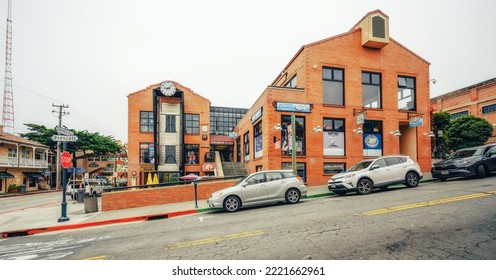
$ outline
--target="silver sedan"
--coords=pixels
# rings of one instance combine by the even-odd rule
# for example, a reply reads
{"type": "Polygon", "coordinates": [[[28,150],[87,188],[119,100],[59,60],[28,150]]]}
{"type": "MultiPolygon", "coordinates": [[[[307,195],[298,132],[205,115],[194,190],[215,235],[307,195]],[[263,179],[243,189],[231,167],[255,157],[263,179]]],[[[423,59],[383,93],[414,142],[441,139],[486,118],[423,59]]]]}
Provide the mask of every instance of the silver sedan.
{"type": "Polygon", "coordinates": [[[281,202],[286,202],[292,204],[299,202],[300,198],[307,195],[307,189],[302,180],[290,170],[273,170],[269,171],[263,171],[251,174],[238,182],[234,185],[217,191],[211,194],[208,200],[209,207],[214,208],[223,208],[227,211],[232,212],[236,211],[242,207],[281,202]]]}

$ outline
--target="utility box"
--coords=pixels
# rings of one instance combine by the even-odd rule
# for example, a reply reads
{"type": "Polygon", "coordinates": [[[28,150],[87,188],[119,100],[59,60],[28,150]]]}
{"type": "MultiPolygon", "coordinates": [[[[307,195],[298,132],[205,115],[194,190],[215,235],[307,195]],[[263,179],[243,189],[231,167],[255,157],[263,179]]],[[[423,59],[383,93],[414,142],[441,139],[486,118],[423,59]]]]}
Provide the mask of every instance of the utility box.
{"type": "Polygon", "coordinates": [[[97,197],[87,197],[84,199],[84,203],[85,213],[89,213],[98,212],[98,201],[97,197]]]}

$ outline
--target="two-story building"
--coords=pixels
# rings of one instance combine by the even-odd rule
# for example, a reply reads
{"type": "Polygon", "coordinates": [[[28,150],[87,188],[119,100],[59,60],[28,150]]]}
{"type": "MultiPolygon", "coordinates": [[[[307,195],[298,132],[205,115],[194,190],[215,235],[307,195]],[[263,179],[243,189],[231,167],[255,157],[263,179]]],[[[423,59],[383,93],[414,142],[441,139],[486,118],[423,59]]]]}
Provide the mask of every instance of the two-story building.
{"type": "Polygon", "coordinates": [[[292,169],[294,164],[298,174],[310,185],[323,185],[334,174],[341,172],[361,160],[384,155],[397,154],[407,155],[419,163],[423,171],[429,171],[431,164],[429,94],[429,62],[389,36],[389,17],[380,10],[369,12],[347,32],[302,46],[251,107],[235,129],[239,136],[236,141],[242,152],[242,159],[249,172],[274,169],[292,169]]]}
{"type": "Polygon", "coordinates": [[[48,188],[49,184],[47,180],[50,175],[49,164],[49,159],[50,151],[49,147],[36,142],[32,141],[10,134],[3,132],[3,126],[0,126],[0,193],[4,193],[9,192],[9,187],[15,185],[19,186],[24,185],[27,191],[37,190],[41,188],[48,188]]]}

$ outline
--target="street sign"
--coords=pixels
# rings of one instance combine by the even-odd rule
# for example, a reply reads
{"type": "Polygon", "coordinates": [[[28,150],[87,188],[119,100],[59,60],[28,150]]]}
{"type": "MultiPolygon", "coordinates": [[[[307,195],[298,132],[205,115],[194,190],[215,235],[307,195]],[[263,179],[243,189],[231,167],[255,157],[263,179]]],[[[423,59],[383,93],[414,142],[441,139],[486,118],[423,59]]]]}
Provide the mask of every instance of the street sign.
{"type": "Polygon", "coordinates": [[[70,153],[66,151],[65,151],[61,154],[60,158],[60,162],[63,168],[69,168],[71,166],[72,162],[72,157],[70,153]]]}
{"type": "Polygon", "coordinates": [[[55,129],[59,134],[68,136],[72,136],[74,135],[73,132],[68,129],[64,128],[65,127],[56,126],[55,129]]]}
{"type": "Polygon", "coordinates": [[[86,171],[86,169],[84,168],[69,168],[68,167],[67,172],[71,173],[82,174],[80,173],[85,173],[86,171]]]}
{"type": "Polygon", "coordinates": [[[53,135],[52,138],[53,141],[68,142],[74,142],[78,140],[78,137],[73,135],[53,135]]]}

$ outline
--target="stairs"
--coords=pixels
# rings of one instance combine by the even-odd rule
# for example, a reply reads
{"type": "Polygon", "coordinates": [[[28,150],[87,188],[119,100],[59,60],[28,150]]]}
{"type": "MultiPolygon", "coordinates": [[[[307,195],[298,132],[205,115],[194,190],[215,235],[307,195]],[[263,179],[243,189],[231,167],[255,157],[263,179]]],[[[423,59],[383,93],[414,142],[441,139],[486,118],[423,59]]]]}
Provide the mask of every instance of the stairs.
{"type": "Polygon", "coordinates": [[[228,177],[229,176],[243,176],[248,175],[243,163],[239,162],[222,162],[222,167],[224,174],[224,176],[228,177]]]}

